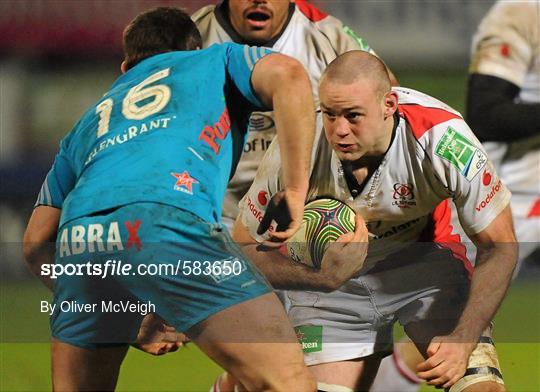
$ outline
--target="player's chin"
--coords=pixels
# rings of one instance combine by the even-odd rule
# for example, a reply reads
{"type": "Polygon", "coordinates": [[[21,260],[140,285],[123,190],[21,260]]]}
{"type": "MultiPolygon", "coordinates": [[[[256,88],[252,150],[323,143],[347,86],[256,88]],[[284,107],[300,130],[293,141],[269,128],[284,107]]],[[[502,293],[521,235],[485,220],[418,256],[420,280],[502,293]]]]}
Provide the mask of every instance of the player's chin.
{"type": "Polygon", "coordinates": [[[355,152],[344,151],[336,150],[336,153],[340,161],[345,162],[352,162],[357,160],[361,158],[361,156],[359,153],[355,152]]]}

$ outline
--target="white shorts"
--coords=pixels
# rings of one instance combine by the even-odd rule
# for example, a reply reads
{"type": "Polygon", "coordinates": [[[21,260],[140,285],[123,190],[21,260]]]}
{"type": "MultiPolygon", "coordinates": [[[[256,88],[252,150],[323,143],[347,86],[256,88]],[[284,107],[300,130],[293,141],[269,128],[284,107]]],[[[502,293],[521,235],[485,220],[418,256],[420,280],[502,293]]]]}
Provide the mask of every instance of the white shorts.
{"type": "Polygon", "coordinates": [[[393,324],[398,320],[414,343],[427,346],[434,336],[447,334],[453,329],[462,311],[468,296],[470,280],[462,261],[455,259],[449,251],[428,243],[423,243],[377,263],[372,269],[351,280],[336,291],[329,293],[288,291],[287,295],[290,302],[288,314],[304,349],[306,365],[310,365],[365,357],[375,353],[388,354],[393,350],[393,324]]]}

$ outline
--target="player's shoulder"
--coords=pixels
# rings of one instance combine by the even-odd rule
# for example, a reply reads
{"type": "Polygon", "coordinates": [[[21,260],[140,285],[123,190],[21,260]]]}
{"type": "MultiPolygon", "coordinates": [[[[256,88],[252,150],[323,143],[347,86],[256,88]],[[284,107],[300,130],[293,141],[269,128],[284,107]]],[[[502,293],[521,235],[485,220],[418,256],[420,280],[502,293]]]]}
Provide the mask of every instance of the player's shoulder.
{"type": "Polygon", "coordinates": [[[418,140],[435,136],[437,130],[442,128],[450,121],[457,126],[465,125],[463,118],[459,112],[443,102],[433,97],[418,91],[412,89],[401,87],[394,87],[393,91],[397,93],[398,97],[398,108],[399,114],[406,122],[414,138],[418,140]]]}
{"type": "Polygon", "coordinates": [[[540,23],[540,10],[538,0],[534,1],[500,1],[494,4],[482,20],[479,26],[479,32],[487,35],[495,33],[499,34],[519,34],[526,38],[532,39],[536,36],[535,31],[538,31],[540,23]]]}
{"type": "Polygon", "coordinates": [[[208,5],[199,9],[192,14],[191,17],[194,23],[198,25],[204,21],[213,17],[216,5],[208,5]]]}
{"type": "Polygon", "coordinates": [[[305,0],[296,0],[296,11],[300,17],[295,20],[306,25],[305,31],[313,36],[313,40],[319,43],[326,41],[338,54],[349,50],[358,49],[373,52],[365,40],[352,29],[336,17],[321,10],[312,4],[305,0]]]}

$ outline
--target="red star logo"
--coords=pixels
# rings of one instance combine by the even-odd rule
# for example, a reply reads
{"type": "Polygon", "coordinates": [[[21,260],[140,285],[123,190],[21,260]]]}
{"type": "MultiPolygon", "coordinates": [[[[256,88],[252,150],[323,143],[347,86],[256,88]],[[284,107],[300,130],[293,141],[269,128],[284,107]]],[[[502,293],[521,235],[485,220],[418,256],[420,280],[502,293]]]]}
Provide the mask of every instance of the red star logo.
{"type": "Polygon", "coordinates": [[[182,174],[172,172],[171,175],[177,179],[177,181],[174,185],[175,189],[184,191],[183,187],[185,187],[185,189],[188,193],[192,194],[192,185],[200,182],[197,181],[197,180],[190,176],[188,172],[184,171],[182,174]]]}
{"type": "Polygon", "coordinates": [[[296,331],[296,335],[297,339],[301,341],[302,340],[303,340],[305,336],[304,332],[300,331],[296,331]]]}

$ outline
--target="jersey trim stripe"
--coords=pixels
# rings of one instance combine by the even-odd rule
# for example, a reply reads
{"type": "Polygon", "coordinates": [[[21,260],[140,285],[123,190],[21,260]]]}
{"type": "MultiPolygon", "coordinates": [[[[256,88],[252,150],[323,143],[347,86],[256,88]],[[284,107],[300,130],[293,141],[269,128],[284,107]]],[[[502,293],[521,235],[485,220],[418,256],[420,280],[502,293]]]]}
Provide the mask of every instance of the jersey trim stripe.
{"type": "Polygon", "coordinates": [[[399,109],[400,117],[404,117],[408,124],[410,124],[411,129],[415,138],[419,139],[428,131],[437,125],[452,119],[461,119],[460,116],[440,108],[425,107],[417,104],[400,104],[399,109]]]}

